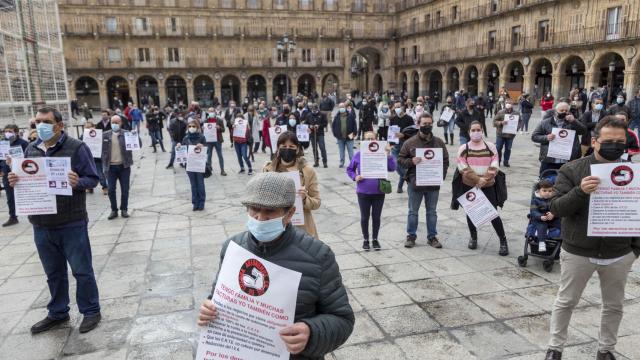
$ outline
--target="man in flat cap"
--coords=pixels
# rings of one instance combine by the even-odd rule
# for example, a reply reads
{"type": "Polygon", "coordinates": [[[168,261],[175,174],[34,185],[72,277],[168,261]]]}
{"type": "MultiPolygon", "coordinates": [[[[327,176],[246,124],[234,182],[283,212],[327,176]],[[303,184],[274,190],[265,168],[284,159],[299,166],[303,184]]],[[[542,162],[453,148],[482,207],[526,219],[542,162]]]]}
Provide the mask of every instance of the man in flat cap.
{"type": "MultiPolygon", "coordinates": [[[[248,210],[247,231],[234,236],[225,242],[221,251],[221,265],[230,240],[257,256],[286,268],[302,274],[297,295],[294,324],[280,331],[280,336],[291,355],[290,359],[324,359],[324,355],[334,350],[345,342],[352,332],[355,320],[334,254],[328,246],[292,225],[291,221],[295,211],[294,205],[296,193],[294,181],[283,174],[272,172],[260,174],[247,184],[246,195],[241,202],[248,210]]],[[[204,326],[216,319],[217,311],[210,297],[201,306],[197,325],[204,326]]],[[[212,294],[217,282],[217,274],[212,289],[212,294]]]]}

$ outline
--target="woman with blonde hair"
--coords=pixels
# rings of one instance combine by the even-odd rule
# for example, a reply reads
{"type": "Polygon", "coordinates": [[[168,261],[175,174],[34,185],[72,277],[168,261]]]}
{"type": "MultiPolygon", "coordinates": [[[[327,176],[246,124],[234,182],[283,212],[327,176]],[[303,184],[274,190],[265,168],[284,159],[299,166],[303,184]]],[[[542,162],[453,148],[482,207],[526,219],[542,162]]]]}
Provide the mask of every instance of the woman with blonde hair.
{"type": "Polygon", "coordinates": [[[300,175],[300,188],[296,193],[302,198],[304,217],[304,225],[297,226],[304,230],[318,240],[317,229],[311,211],[316,210],[320,207],[321,201],[318,186],[317,176],[313,167],[308,163],[304,157],[304,151],[294,132],[286,131],[281,134],[278,139],[274,159],[266,164],[263,169],[264,172],[298,172],[300,175]]]}

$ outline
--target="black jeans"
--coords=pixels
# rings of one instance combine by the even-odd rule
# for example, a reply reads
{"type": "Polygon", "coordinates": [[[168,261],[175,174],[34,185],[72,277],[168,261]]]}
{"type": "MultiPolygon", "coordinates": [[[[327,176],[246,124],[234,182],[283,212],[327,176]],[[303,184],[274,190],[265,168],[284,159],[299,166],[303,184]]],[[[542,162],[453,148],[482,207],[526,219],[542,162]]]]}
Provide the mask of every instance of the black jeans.
{"type": "MultiPolygon", "coordinates": [[[[496,186],[492,186],[490,187],[481,189],[493,207],[497,209],[497,193],[496,186]]],[[[499,239],[506,239],[506,236],[503,224],[500,215],[491,221],[493,227],[499,239]]],[[[466,217],[467,221],[468,227],[472,236],[477,236],[477,229],[469,217],[466,217]]],[[[466,192],[471,188],[464,185],[463,190],[466,192]]]]}
{"type": "Polygon", "coordinates": [[[119,181],[121,190],[121,199],[120,210],[127,211],[128,209],[128,203],[131,168],[129,167],[126,168],[122,165],[110,165],[108,175],[107,186],[108,184],[108,195],[111,205],[111,210],[115,213],[118,209],[116,194],[116,182],[119,181]]]}
{"type": "Polygon", "coordinates": [[[370,217],[372,217],[372,230],[373,240],[377,240],[380,227],[381,214],[385,198],[385,194],[362,194],[358,193],[358,200],[361,216],[361,222],[360,220],[364,240],[369,240],[369,232],[368,230],[370,217]]]}
{"type": "Polygon", "coordinates": [[[321,155],[324,166],[327,164],[327,155],[324,136],[324,133],[321,135],[310,136],[311,144],[313,152],[314,159],[314,163],[318,165],[320,155],[321,155]],[[318,149],[319,146],[319,151],[318,149]],[[320,150],[320,154],[319,153],[320,150]]]}

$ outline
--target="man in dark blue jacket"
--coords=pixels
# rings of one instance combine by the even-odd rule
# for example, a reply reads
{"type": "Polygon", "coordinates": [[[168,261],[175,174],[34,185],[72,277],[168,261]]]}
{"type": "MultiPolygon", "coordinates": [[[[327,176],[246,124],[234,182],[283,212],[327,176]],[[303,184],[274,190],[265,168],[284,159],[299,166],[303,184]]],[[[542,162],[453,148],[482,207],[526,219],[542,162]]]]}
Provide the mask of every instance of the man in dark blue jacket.
{"type": "MultiPolygon", "coordinates": [[[[69,321],[69,302],[67,264],[69,264],[77,283],[76,297],[79,310],[84,316],[79,329],[79,333],[85,333],[95,328],[101,320],[98,290],[92,265],[92,258],[87,226],[88,220],[86,205],[86,190],[95,188],[99,180],[92,154],[88,146],[82,142],[66,135],[63,131],[64,124],[61,113],[56,108],[46,107],[38,110],[35,120],[38,139],[27,147],[24,158],[53,157],[69,157],[71,161],[71,169],[68,179],[73,191],[71,196],[56,195],[57,214],[28,216],[33,226],[35,244],[46,275],[51,297],[47,306],[48,316],[31,327],[31,333],[36,334],[49,330],[56,326],[69,321]]],[[[10,186],[14,187],[20,180],[18,175],[11,172],[8,178],[10,186]]]]}
{"type": "Polygon", "coordinates": [[[343,169],[345,160],[345,147],[348,153],[350,162],[353,156],[353,149],[354,139],[357,133],[357,125],[354,111],[348,114],[344,103],[339,103],[339,110],[336,114],[332,123],[332,133],[338,142],[340,159],[339,167],[343,169]]]}

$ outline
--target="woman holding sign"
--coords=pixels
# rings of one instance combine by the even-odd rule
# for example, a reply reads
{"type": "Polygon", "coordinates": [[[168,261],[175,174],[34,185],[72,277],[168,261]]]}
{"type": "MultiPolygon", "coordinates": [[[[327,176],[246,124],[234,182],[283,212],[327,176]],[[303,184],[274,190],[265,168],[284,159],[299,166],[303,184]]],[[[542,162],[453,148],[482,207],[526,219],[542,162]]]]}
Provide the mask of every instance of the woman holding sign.
{"type": "MultiPolygon", "coordinates": [[[[496,177],[499,171],[499,162],[497,150],[494,144],[483,140],[483,129],[480,122],[475,121],[470,124],[470,142],[459,147],[457,159],[458,164],[457,168],[462,180],[462,186],[460,194],[454,191],[453,198],[456,199],[474,187],[480,189],[485,195],[494,208],[497,208],[501,195],[496,184],[496,177]]],[[[508,246],[504,226],[499,216],[491,221],[493,227],[500,240],[499,255],[504,256],[508,255],[508,246]]],[[[477,229],[471,219],[467,215],[467,222],[471,237],[468,245],[469,249],[477,249],[477,229]]]]}
{"type": "MultiPolygon", "coordinates": [[[[191,188],[193,211],[203,211],[206,198],[206,195],[204,181],[204,173],[192,171],[186,171],[190,182],[191,188]]],[[[182,141],[175,146],[180,147],[181,145],[190,146],[195,146],[200,149],[205,150],[206,148],[206,140],[200,131],[199,121],[194,118],[190,118],[187,127],[187,134],[182,141]]]]}
{"type": "Polygon", "coordinates": [[[513,142],[516,135],[518,125],[520,120],[521,114],[513,109],[513,100],[509,98],[505,100],[505,109],[498,112],[495,117],[493,123],[496,130],[496,146],[498,154],[498,159],[499,165],[503,163],[505,167],[510,167],[509,162],[513,142]],[[502,157],[502,152],[504,146],[504,160],[502,157]]]}
{"type": "MultiPolygon", "coordinates": [[[[360,150],[354,156],[346,171],[348,176],[353,180],[357,182],[356,190],[361,217],[360,221],[364,240],[362,245],[363,249],[368,251],[370,248],[368,226],[369,228],[369,218],[372,217],[372,245],[375,250],[380,250],[380,245],[378,239],[378,235],[381,221],[380,220],[385,198],[385,193],[380,190],[380,179],[364,178],[361,171],[361,164],[363,161],[360,150]]],[[[383,151],[386,153],[387,163],[387,172],[393,172],[396,168],[396,162],[394,157],[390,155],[390,147],[387,145],[384,149],[379,149],[380,145],[387,143],[385,142],[380,143],[375,142],[376,136],[374,132],[370,131],[364,134],[364,140],[363,144],[367,144],[370,150],[383,151]]]]}
{"type": "Polygon", "coordinates": [[[301,198],[303,214],[303,221],[296,222],[294,217],[294,223],[315,238],[318,239],[317,229],[311,211],[316,210],[320,207],[321,201],[318,186],[317,177],[314,168],[308,163],[304,157],[304,151],[297,137],[295,132],[285,131],[279,137],[277,143],[277,151],[273,161],[268,162],[263,169],[264,172],[299,173],[299,186],[297,190],[298,197],[301,198]]]}

